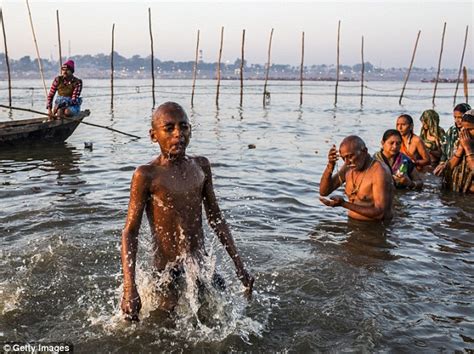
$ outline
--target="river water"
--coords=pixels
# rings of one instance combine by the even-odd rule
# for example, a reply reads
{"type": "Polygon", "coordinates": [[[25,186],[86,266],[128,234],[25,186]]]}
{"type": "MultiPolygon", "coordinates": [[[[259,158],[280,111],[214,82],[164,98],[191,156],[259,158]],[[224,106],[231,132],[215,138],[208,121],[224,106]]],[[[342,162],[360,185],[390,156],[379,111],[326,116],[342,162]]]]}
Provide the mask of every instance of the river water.
{"type": "MultiPolygon", "coordinates": [[[[243,105],[239,108],[239,82],[222,81],[219,108],[215,105],[215,81],[198,81],[194,108],[190,108],[191,81],[157,81],[157,103],[172,100],[183,104],[194,128],[188,154],[208,156],[212,163],[216,193],[245,263],[256,278],[254,298],[247,303],[228,256],[212,232],[206,227],[207,246],[211,255],[208,265],[217,267],[228,285],[224,293],[213,295],[208,322],[199,319],[192,299],[185,299],[171,319],[154,314],[154,281],[150,268],[150,231],[145,221],[140,232],[138,284],[143,302],[141,323],[130,325],[121,319],[119,307],[121,292],[120,239],[127,209],[130,180],[135,167],[151,160],[160,150],[147,139],[152,105],[149,81],[116,80],[114,107],[111,111],[108,80],[84,80],[84,106],[93,112],[85,121],[105,125],[144,137],[140,140],[81,124],[64,145],[0,150],[0,240],[1,246],[0,341],[62,341],[74,344],[76,352],[209,351],[410,351],[425,352],[474,350],[473,271],[474,199],[439,191],[439,180],[429,175],[423,192],[399,192],[395,201],[395,219],[388,225],[349,221],[344,209],[324,207],[318,200],[319,181],[330,145],[353,133],[362,136],[373,154],[379,147],[383,131],[394,127],[397,115],[409,112],[415,119],[415,132],[421,128],[418,118],[423,110],[430,108],[433,84],[410,82],[402,107],[398,104],[401,82],[370,82],[361,108],[358,83],[342,83],[339,88],[338,106],[334,107],[334,83],[305,82],[304,104],[300,107],[298,82],[270,82],[271,103],[262,108],[263,82],[247,81],[243,105]],[[93,149],[84,149],[84,142],[93,142],[93,149]]],[[[43,92],[38,81],[16,81],[12,105],[44,110],[43,92]]],[[[436,106],[444,128],[451,126],[454,84],[439,84],[436,106]]],[[[0,120],[31,118],[31,114],[0,110],[0,120]]],[[[0,102],[7,102],[6,82],[0,82],[0,102]]]]}

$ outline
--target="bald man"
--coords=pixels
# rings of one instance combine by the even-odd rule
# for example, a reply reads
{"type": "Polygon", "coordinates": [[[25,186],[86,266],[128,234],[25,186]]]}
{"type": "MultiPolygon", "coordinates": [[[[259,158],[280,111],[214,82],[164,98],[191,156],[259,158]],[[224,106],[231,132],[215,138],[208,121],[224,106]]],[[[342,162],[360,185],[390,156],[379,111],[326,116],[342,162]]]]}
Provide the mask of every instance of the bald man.
{"type": "Polygon", "coordinates": [[[349,210],[348,216],[354,219],[365,221],[385,220],[389,220],[392,216],[393,183],[390,171],[382,164],[370,156],[364,142],[360,137],[354,135],[346,137],[341,143],[339,150],[339,155],[334,144],[329,151],[328,156],[328,163],[320,181],[320,201],[324,204],[331,207],[342,207],[349,210]],[[344,184],[346,182],[345,193],[348,198],[347,202],[342,196],[332,196],[330,199],[322,198],[327,196],[344,184]],[[344,164],[338,172],[333,175],[334,169],[339,156],[343,159],[344,164]]]}
{"type": "MultiPolygon", "coordinates": [[[[221,241],[236,267],[238,277],[246,288],[247,296],[251,295],[254,279],[245,269],[236,247],[228,226],[219,208],[213,188],[211,168],[209,160],[203,156],[196,157],[185,155],[191,136],[191,126],[184,110],[178,103],[166,102],[155,111],[152,118],[152,126],[149,133],[152,141],[158,143],[162,153],[149,163],[138,167],[135,171],[131,182],[129,207],[125,227],[122,234],[122,264],[124,280],[124,292],[121,304],[122,310],[128,320],[137,320],[141,305],[135,279],[135,269],[139,230],[144,209],[148,219],[154,243],[154,266],[159,273],[168,272],[167,277],[172,279],[160,300],[160,309],[171,312],[177,304],[185,277],[186,267],[183,260],[195,259],[199,265],[206,254],[202,224],[202,207],[204,206],[209,224],[221,241]]],[[[215,284],[222,280],[214,275],[215,284]]]]}

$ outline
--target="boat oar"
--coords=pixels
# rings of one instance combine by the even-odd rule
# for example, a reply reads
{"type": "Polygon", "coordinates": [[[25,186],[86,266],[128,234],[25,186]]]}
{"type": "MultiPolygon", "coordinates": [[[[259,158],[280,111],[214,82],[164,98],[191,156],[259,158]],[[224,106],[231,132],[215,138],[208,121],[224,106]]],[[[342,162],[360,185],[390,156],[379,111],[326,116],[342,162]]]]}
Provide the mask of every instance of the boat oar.
{"type": "MultiPolygon", "coordinates": [[[[83,124],[101,128],[116,132],[125,135],[138,139],[141,139],[141,137],[131,134],[112,128],[92,123],[81,121],[81,124],[83,124]]],[[[8,106],[0,104],[0,107],[10,109],[24,111],[42,115],[46,116],[50,116],[46,113],[34,110],[24,108],[8,106]]],[[[61,119],[71,120],[75,120],[71,117],[65,117],[61,119]]]]}

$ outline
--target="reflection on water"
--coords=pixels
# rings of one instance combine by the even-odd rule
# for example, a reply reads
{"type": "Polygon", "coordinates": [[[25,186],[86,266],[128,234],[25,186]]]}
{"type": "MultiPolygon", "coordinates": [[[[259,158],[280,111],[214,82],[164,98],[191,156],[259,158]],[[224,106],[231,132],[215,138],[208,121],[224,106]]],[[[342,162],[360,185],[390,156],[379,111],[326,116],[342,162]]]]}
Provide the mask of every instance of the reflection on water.
{"type": "MultiPolygon", "coordinates": [[[[336,108],[332,84],[312,82],[305,84],[304,106],[298,107],[299,86],[286,82],[271,82],[272,101],[263,109],[260,82],[247,86],[243,107],[239,107],[239,82],[223,82],[219,109],[215,105],[215,81],[202,81],[192,109],[188,108],[190,81],[161,81],[162,87],[171,86],[161,94],[160,101],[177,100],[185,106],[194,129],[188,153],[207,156],[213,165],[214,185],[222,209],[232,229],[240,253],[256,277],[253,302],[246,304],[233,264],[212,232],[206,227],[207,247],[229,288],[223,297],[214,296],[213,321],[203,323],[187,305],[170,320],[154,314],[131,326],[121,320],[119,305],[121,292],[120,237],[128,204],[130,180],[136,166],[149,162],[160,150],[147,138],[151,114],[151,93],[129,89],[145,83],[131,80],[117,88],[113,111],[109,111],[110,97],[100,94],[109,82],[91,80],[84,90],[84,107],[93,111],[88,120],[146,138],[135,141],[115,133],[81,124],[64,145],[0,151],[0,327],[0,340],[66,340],[74,343],[78,351],[132,352],[173,351],[294,351],[427,352],[472,350],[474,316],[472,311],[474,199],[440,191],[438,179],[430,177],[423,192],[400,192],[395,199],[395,216],[390,224],[362,223],[348,219],[345,209],[324,207],[318,200],[318,185],[330,145],[353,133],[363,137],[372,153],[379,149],[383,131],[392,127],[401,111],[417,116],[430,104],[430,99],[406,99],[404,108],[398,105],[398,97],[388,95],[366,96],[361,110],[358,85],[341,87],[336,108]],[[93,142],[94,150],[84,150],[84,141],[93,142]]],[[[157,279],[150,276],[151,234],[144,222],[139,235],[139,287],[150,305],[157,279]]],[[[443,128],[452,125],[452,100],[447,96],[437,102],[443,128]]],[[[382,91],[400,87],[399,83],[379,83],[382,91]]],[[[38,97],[31,108],[42,109],[44,103],[38,97]]],[[[27,97],[19,105],[31,105],[31,97],[27,97]]],[[[30,117],[20,114],[14,119],[30,117]]]]}
{"type": "Polygon", "coordinates": [[[5,174],[12,174],[20,171],[40,169],[46,170],[50,169],[58,172],[58,180],[64,174],[76,174],[80,172],[77,163],[81,156],[75,147],[63,142],[59,144],[27,146],[20,149],[11,147],[3,148],[0,152],[0,173],[5,174]]]}
{"type": "Polygon", "coordinates": [[[346,260],[352,264],[359,266],[370,265],[378,260],[386,261],[400,259],[399,255],[393,254],[389,252],[397,247],[390,240],[390,230],[381,222],[374,222],[366,223],[348,218],[348,220],[343,222],[336,222],[328,220],[322,220],[314,229],[310,235],[310,239],[315,241],[321,248],[328,248],[341,249],[346,255],[346,260]]]}

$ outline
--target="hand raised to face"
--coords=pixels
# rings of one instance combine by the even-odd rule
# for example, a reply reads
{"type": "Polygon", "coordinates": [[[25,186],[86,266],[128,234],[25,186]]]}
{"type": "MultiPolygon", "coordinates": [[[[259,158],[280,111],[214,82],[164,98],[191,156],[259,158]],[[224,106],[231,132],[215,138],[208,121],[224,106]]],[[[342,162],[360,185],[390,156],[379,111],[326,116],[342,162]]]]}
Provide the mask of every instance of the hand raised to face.
{"type": "Polygon", "coordinates": [[[335,164],[337,161],[339,157],[339,155],[337,149],[335,145],[334,146],[333,144],[328,153],[328,163],[331,164],[335,164]]]}
{"type": "Polygon", "coordinates": [[[472,149],[474,144],[474,139],[471,138],[470,134],[468,129],[464,128],[462,128],[459,135],[459,141],[461,146],[463,147],[464,151],[469,151],[470,153],[472,149]]]}

